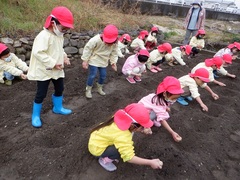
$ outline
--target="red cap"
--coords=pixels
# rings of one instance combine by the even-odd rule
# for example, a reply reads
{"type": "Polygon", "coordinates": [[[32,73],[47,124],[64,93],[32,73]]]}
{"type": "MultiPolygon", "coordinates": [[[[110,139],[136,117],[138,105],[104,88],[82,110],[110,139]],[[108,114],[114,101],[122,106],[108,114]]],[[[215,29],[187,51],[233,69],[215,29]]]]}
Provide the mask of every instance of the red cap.
{"type": "Polygon", "coordinates": [[[150,120],[149,111],[145,108],[143,104],[134,103],[127,106],[123,109],[118,110],[114,115],[114,121],[120,130],[125,130],[129,129],[130,125],[133,123],[137,123],[146,128],[149,128],[153,126],[153,121],[150,120]]]}
{"type": "Polygon", "coordinates": [[[182,94],[184,92],[182,88],[181,89],[180,81],[176,78],[172,76],[166,76],[168,77],[164,78],[162,82],[158,85],[157,90],[157,94],[159,94],[166,91],[172,94],[182,94]]]}
{"type": "Polygon", "coordinates": [[[201,35],[205,35],[206,34],[204,29],[199,29],[196,35],[196,36],[201,35]]]}
{"type": "Polygon", "coordinates": [[[158,46],[158,51],[160,52],[164,52],[167,51],[170,55],[172,52],[172,48],[171,44],[167,43],[164,43],[158,46]]]}
{"type": "Polygon", "coordinates": [[[219,56],[215,56],[217,57],[214,57],[210,59],[206,59],[205,62],[206,66],[209,67],[213,66],[214,64],[219,70],[220,68],[223,63],[223,61],[221,57],[219,56]]]}
{"type": "Polygon", "coordinates": [[[131,42],[131,38],[129,34],[123,34],[119,39],[120,42],[124,41],[122,40],[125,39],[130,42],[131,42]]]}
{"type": "Polygon", "coordinates": [[[103,35],[102,38],[103,36],[103,41],[106,43],[112,43],[116,41],[118,37],[118,30],[116,26],[109,24],[111,25],[107,25],[104,29],[103,31],[103,35]]]}
{"type": "Polygon", "coordinates": [[[230,64],[232,64],[232,56],[229,54],[224,54],[222,59],[227,63],[230,64]]]}
{"type": "Polygon", "coordinates": [[[230,44],[227,46],[229,49],[236,48],[239,50],[240,50],[240,43],[236,42],[235,42],[231,44],[230,44]]]}
{"type": "Polygon", "coordinates": [[[154,26],[154,27],[151,28],[152,33],[154,31],[158,31],[159,29],[158,28],[154,26]]]}
{"type": "Polygon", "coordinates": [[[5,50],[8,48],[5,44],[0,43],[0,54],[5,50]]]}
{"type": "Polygon", "coordinates": [[[56,18],[60,23],[62,26],[67,27],[73,29],[73,24],[74,20],[73,16],[71,12],[68,8],[61,6],[57,7],[56,7],[52,10],[51,15],[48,16],[45,22],[44,27],[47,28],[50,26],[51,21],[52,17],[56,18]]]}
{"type": "Polygon", "coordinates": [[[181,49],[185,49],[186,54],[189,55],[190,55],[192,48],[190,45],[183,45],[185,46],[180,46],[181,49]]]}
{"type": "Polygon", "coordinates": [[[194,73],[189,73],[189,76],[192,77],[198,77],[200,79],[205,82],[210,82],[209,75],[209,73],[207,69],[203,68],[201,68],[197,69],[194,73]]]}
{"type": "Polygon", "coordinates": [[[143,55],[149,57],[150,56],[149,52],[145,49],[141,49],[138,54],[141,55],[143,55]]]}
{"type": "Polygon", "coordinates": [[[144,30],[140,32],[138,38],[143,39],[147,36],[148,36],[149,32],[148,34],[148,31],[144,30]]]}

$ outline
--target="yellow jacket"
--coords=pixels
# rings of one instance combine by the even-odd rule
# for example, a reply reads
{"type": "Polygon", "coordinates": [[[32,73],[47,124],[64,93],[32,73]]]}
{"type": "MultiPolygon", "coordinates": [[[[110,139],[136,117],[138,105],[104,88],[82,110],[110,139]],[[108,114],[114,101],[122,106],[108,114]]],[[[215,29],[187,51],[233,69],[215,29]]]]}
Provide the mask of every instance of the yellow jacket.
{"type": "Polygon", "coordinates": [[[100,33],[89,40],[85,46],[81,58],[83,61],[87,61],[89,65],[95,66],[98,67],[107,67],[110,59],[111,66],[113,64],[116,64],[118,59],[118,47],[117,43],[116,43],[112,45],[108,45],[103,42],[100,36],[100,33]]]}
{"type": "Polygon", "coordinates": [[[63,44],[64,38],[62,37],[57,36],[53,33],[44,28],[36,37],[34,41],[30,60],[29,70],[27,76],[29,80],[45,81],[46,80],[53,79],[64,78],[64,71],[62,70],[53,69],[56,64],[60,64],[64,65],[64,58],[66,55],[63,48],[63,44]]]}
{"type": "Polygon", "coordinates": [[[159,49],[156,49],[152,51],[151,50],[150,55],[146,64],[149,70],[150,69],[151,69],[152,64],[155,63],[163,58],[165,55],[160,53],[158,50],[159,49]]]}
{"type": "Polygon", "coordinates": [[[16,76],[20,76],[23,72],[27,72],[28,71],[28,67],[27,64],[17,57],[14,53],[10,53],[10,54],[12,57],[11,61],[9,62],[5,62],[4,60],[0,60],[0,82],[3,83],[3,75],[4,71],[8,72],[13,75],[16,76]]]}
{"type": "Polygon", "coordinates": [[[197,39],[196,36],[193,36],[190,41],[189,45],[193,47],[195,47],[199,49],[200,49],[204,48],[205,44],[205,40],[203,39],[197,39]],[[201,48],[199,48],[200,45],[201,48]]]}
{"type": "Polygon", "coordinates": [[[183,55],[180,49],[180,47],[176,47],[172,49],[172,53],[170,55],[169,53],[165,55],[166,60],[169,61],[173,58],[175,60],[181,65],[183,66],[186,65],[186,64],[183,59],[183,55]]]}
{"type": "Polygon", "coordinates": [[[108,146],[114,145],[118,150],[124,162],[131,160],[135,155],[133,143],[132,138],[132,133],[128,130],[123,131],[119,129],[115,123],[114,122],[110,125],[102,128],[98,130],[91,133],[88,145],[88,148],[91,154],[95,156],[101,156],[101,155],[105,150],[108,146]]]}

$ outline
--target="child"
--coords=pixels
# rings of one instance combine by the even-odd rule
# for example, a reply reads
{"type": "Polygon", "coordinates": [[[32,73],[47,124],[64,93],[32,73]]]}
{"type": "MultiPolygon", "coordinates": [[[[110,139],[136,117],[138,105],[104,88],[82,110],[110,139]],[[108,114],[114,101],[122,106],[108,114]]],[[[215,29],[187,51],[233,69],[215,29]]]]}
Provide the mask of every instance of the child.
{"type": "Polygon", "coordinates": [[[195,57],[195,55],[199,53],[205,46],[205,39],[204,41],[205,34],[205,30],[201,29],[197,32],[196,36],[193,36],[191,39],[189,44],[192,48],[191,54],[190,54],[189,58],[191,58],[195,57]]]}
{"type": "Polygon", "coordinates": [[[215,77],[218,76],[214,73],[219,73],[225,76],[231,77],[232,78],[236,78],[236,75],[228,73],[227,69],[226,71],[224,67],[226,67],[230,64],[232,64],[232,56],[229,54],[224,54],[222,57],[223,61],[223,65],[221,66],[219,70],[217,70],[213,71],[215,77]],[[218,72],[215,72],[216,71],[218,72]]]}
{"type": "Polygon", "coordinates": [[[200,97],[200,95],[198,91],[198,86],[207,90],[212,96],[216,101],[219,97],[217,94],[215,94],[207,84],[207,82],[211,81],[209,79],[209,73],[207,69],[203,68],[198,68],[194,73],[190,73],[187,75],[180,77],[179,80],[184,91],[184,92],[176,101],[182,105],[188,105],[188,102],[185,101],[185,99],[192,101],[192,97],[197,100],[197,101],[200,105],[203,111],[208,111],[208,107],[203,103],[200,97]]]}
{"type": "Polygon", "coordinates": [[[128,47],[127,49],[129,43],[131,42],[131,38],[129,34],[124,34],[119,38],[118,45],[118,57],[123,58],[124,58],[125,53],[126,54],[130,54],[129,53],[128,47]]]}
{"type": "Polygon", "coordinates": [[[156,27],[152,27],[150,32],[146,40],[145,46],[148,51],[150,51],[154,49],[157,44],[157,37],[156,39],[158,32],[158,28],[156,27]]]}
{"type": "Polygon", "coordinates": [[[146,49],[145,44],[147,38],[149,34],[148,35],[148,31],[144,30],[140,32],[138,37],[133,40],[130,46],[133,50],[134,53],[136,53],[140,50],[142,49],[146,49]]]}
{"type": "Polygon", "coordinates": [[[25,79],[28,77],[23,73],[28,71],[28,67],[27,64],[20,59],[13,53],[11,53],[9,48],[4,44],[0,43],[0,83],[4,83],[7,85],[12,85],[12,81],[14,78],[14,76],[19,76],[23,79],[25,79]],[[4,82],[4,78],[6,79],[4,82]]]}
{"type": "Polygon", "coordinates": [[[85,46],[81,58],[83,61],[81,66],[85,69],[89,69],[85,96],[88,98],[92,98],[92,94],[91,92],[95,77],[96,77],[97,73],[98,70],[99,72],[99,79],[97,85],[97,89],[99,94],[103,96],[107,94],[103,91],[103,85],[106,78],[107,68],[110,59],[110,62],[113,70],[117,72],[117,68],[116,64],[118,59],[118,49],[117,45],[118,37],[118,30],[116,26],[109,24],[104,29],[102,34],[99,34],[90,39],[86,45],[85,46]]]}
{"type": "Polygon", "coordinates": [[[146,71],[146,67],[145,64],[147,61],[149,57],[149,52],[145,49],[143,49],[138,52],[140,53],[138,53],[127,58],[127,59],[124,64],[122,68],[122,73],[127,76],[126,79],[132,84],[136,83],[141,81],[141,74],[146,71]]]}
{"type": "Polygon", "coordinates": [[[191,70],[191,73],[194,74],[196,70],[200,68],[204,68],[208,70],[209,72],[209,76],[210,82],[214,82],[214,83],[219,85],[222,86],[226,86],[225,84],[221,82],[214,79],[214,77],[213,70],[220,69],[221,65],[222,67],[223,62],[222,58],[217,56],[218,57],[214,57],[210,59],[206,59],[205,61],[198,64],[191,70]]]}
{"type": "Polygon", "coordinates": [[[231,44],[230,44],[225,48],[220,49],[214,56],[215,57],[219,56],[222,57],[223,57],[224,54],[229,54],[231,55],[233,60],[235,60],[237,58],[237,54],[240,50],[240,43],[236,42],[235,42],[231,44]]]}
{"type": "Polygon", "coordinates": [[[190,45],[183,45],[185,46],[176,47],[172,49],[172,54],[168,54],[165,56],[167,61],[168,61],[168,65],[173,66],[175,65],[173,64],[178,64],[178,63],[183,66],[186,65],[186,64],[183,59],[183,56],[186,55],[190,55],[192,48],[190,45]]]}
{"type": "Polygon", "coordinates": [[[167,77],[163,79],[162,83],[159,84],[156,93],[157,94],[153,93],[148,95],[142,98],[138,103],[143,104],[149,111],[150,109],[150,119],[153,120],[155,126],[160,127],[162,124],[172,136],[175,141],[178,142],[182,140],[181,136],[178,135],[170,126],[167,121],[169,118],[170,105],[174,103],[180,96],[184,91],[181,88],[181,86],[179,80],[172,76],[167,76],[167,77]]]}
{"type": "Polygon", "coordinates": [[[65,109],[62,104],[63,102],[63,96],[64,84],[63,80],[65,75],[63,70],[64,68],[64,64],[69,65],[70,63],[69,59],[64,51],[63,46],[64,39],[63,34],[68,30],[73,28],[73,16],[70,10],[62,6],[58,6],[53,9],[51,13],[47,18],[44,25],[44,29],[37,35],[34,41],[31,55],[30,62],[29,70],[27,76],[29,80],[37,81],[37,91],[34,102],[33,106],[32,121],[32,126],[38,128],[42,126],[42,122],[40,118],[40,114],[42,107],[42,103],[47,94],[49,84],[52,80],[54,87],[54,94],[52,95],[53,107],[53,112],[57,114],[67,115],[73,112],[69,109],[65,109]]]}
{"type": "Polygon", "coordinates": [[[89,141],[88,146],[90,153],[96,157],[99,157],[98,161],[101,166],[108,171],[113,171],[118,168],[113,164],[113,161],[117,161],[121,158],[125,162],[141,165],[148,165],[155,169],[162,169],[163,162],[158,159],[147,159],[136,156],[134,151],[133,140],[133,133],[138,132],[145,132],[142,128],[149,128],[154,124],[149,118],[149,113],[145,107],[140,104],[134,103],[127,106],[123,109],[118,110],[111,119],[99,125],[92,130],[89,141]]]}
{"type": "Polygon", "coordinates": [[[162,43],[164,44],[159,45],[157,49],[152,51],[151,53],[150,51],[150,56],[147,63],[146,62],[147,66],[147,67],[151,72],[156,73],[160,71],[162,71],[163,70],[159,67],[161,63],[163,63],[165,60],[165,56],[167,53],[170,54],[172,53],[172,48],[171,44],[167,43],[162,43]]]}

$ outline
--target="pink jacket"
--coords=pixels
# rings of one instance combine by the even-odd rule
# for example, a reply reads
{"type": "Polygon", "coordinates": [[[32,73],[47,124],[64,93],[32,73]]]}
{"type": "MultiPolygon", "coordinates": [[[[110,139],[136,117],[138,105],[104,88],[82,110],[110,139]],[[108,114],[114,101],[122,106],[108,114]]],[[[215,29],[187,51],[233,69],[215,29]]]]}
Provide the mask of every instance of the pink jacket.
{"type": "Polygon", "coordinates": [[[122,73],[125,75],[130,75],[132,73],[134,68],[138,67],[139,68],[144,69],[145,64],[143,64],[139,62],[137,54],[133,55],[131,55],[131,56],[127,58],[122,68],[122,73]]]}
{"type": "Polygon", "coordinates": [[[168,112],[167,111],[168,106],[166,104],[164,105],[157,105],[156,103],[152,103],[152,98],[153,98],[155,94],[153,93],[150,94],[142,98],[138,103],[140,103],[144,105],[148,110],[153,111],[155,112],[157,117],[157,121],[168,120],[169,118],[170,117],[168,112]]]}
{"type": "MultiPolygon", "coordinates": [[[[196,29],[204,29],[204,26],[206,13],[205,9],[203,7],[199,7],[201,8],[199,14],[198,20],[196,25],[196,29]]],[[[189,10],[187,15],[185,19],[185,26],[184,26],[187,30],[187,28],[192,14],[193,8],[192,6],[189,10]]]]}

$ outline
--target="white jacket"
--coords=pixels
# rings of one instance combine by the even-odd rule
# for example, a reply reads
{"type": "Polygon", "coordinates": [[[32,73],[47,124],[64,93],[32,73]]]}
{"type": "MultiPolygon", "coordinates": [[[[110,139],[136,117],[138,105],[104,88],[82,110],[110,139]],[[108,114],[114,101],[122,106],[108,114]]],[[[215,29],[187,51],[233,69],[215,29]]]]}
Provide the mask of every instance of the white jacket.
{"type": "Polygon", "coordinates": [[[29,80],[42,81],[43,81],[51,79],[65,78],[64,72],[65,71],[61,70],[54,69],[55,64],[60,64],[64,65],[64,58],[66,55],[63,48],[63,44],[64,38],[62,37],[57,36],[53,33],[44,28],[36,37],[33,44],[32,53],[31,55],[29,68],[27,76],[29,80]]]}

